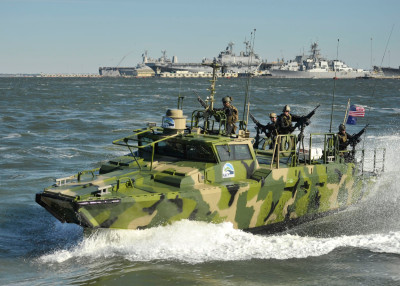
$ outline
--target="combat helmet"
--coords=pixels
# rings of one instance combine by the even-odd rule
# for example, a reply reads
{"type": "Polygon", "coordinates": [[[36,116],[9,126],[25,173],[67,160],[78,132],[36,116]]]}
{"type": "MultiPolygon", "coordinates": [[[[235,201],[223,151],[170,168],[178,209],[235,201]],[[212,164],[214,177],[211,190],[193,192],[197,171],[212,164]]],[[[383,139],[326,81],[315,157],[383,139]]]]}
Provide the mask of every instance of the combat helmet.
{"type": "Polygon", "coordinates": [[[276,113],[270,113],[269,116],[271,118],[276,118],[277,117],[276,113]]]}
{"type": "Polygon", "coordinates": [[[283,109],[283,112],[288,111],[290,112],[290,106],[289,105],[285,105],[283,109]]]}
{"type": "Polygon", "coordinates": [[[342,132],[340,131],[345,131],[346,129],[345,125],[344,124],[340,124],[339,127],[339,131],[342,132]]]}
{"type": "Polygon", "coordinates": [[[233,99],[229,96],[226,96],[222,98],[222,102],[224,103],[227,102],[231,102],[232,100],[233,99]]]}

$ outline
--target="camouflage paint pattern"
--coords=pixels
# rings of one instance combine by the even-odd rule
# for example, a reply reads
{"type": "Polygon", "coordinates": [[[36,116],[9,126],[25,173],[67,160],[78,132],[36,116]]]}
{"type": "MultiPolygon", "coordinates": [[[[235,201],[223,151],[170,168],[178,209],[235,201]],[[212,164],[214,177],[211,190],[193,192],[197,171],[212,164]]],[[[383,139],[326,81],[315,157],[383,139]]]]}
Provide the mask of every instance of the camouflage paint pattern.
{"type": "Polygon", "coordinates": [[[215,153],[216,162],[200,162],[160,156],[156,158],[151,169],[149,160],[138,158],[138,163],[129,155],[116,158],[100,168],[100,174],[82,173],[79,178],[75,176],[67,184],[51,187],[36,195],[36,201],[62,222],[74,223],[91,228],[106,228],[139,229],[168,224],[180,220],[185,219],[217,223],[230,221],[237,229],[249,229],[266,227],[328,212],[354,204],[362,197],[362,182],[358,175],[358,168],[352,163],[337,162],[310,164],[300,164],[295,167],[286,167],[281,164],[279,168],[272,168],[268,165],[259,163],[260,155],[256,155],[250,139],[236,139],[219,136],[183,135],[173,142],[189,140],[191,144],[206,145],[215,153]],[[248,159],[222,161],[217,149],[218,145],[230,146],[235,145],[248,145],[250,154],[248,159]]]}

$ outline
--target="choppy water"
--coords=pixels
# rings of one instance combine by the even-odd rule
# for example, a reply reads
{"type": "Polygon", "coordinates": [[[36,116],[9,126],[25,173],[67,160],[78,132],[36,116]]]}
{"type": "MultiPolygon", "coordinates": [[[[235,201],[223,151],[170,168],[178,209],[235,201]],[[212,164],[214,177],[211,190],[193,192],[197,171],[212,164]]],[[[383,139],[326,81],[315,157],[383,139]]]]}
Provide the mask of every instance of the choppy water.
{"type": "MultiPolygon", "coordinates": [[[[229,223],[217,225],[185,221],[168,226],[139,231],[123,230],[84,231],[78,226],[60,223],[33,201],[35,193],[52,184],[54,179],[99,166],[99,162],[127,152],[111,144],[112,140],[125,136],[148,121],[160,122],[166,109],[177,107],[177,94],[185,96],[184,109],[189,117],[191,109],[198,108],[195,92],[205,97],[209,82],[205,79],[68,79],[0,78],[0,285],[51,285],[58,284],[75,285],[92,284],[115,285],[133,284],[140,285],[400,285],[400,189],[396,183],[400,180],[399,170],[400,80],[340,80],[336,82],[335,97],[334,130],[343,119],[348,97],[354,103],[366,106],[367,117],[358,121],[360,125],[348,128],[351,134],[368,121],[371,125],[364,142],[366,146],[387,148],[386,172],[377,185],[377,194],[366,201],[345,211],[300,226],[286,232],[273,235],[256,235],[233,229],[229,223]]],[[[290,104],[294,114],[306,114],[318,103],[321,105],[306,132],[328,131],[329,127],[333,88],[333,80],[309,80],[253,79],[251,83],[251,112],[262,122],[267,122],[268,112],[279,112],[285,104],[290,104]]],[[[233,95],[235,104],[241,113],[245,87],[245,79],[220,79],[217,84],[217,97],[233,95]]]]}

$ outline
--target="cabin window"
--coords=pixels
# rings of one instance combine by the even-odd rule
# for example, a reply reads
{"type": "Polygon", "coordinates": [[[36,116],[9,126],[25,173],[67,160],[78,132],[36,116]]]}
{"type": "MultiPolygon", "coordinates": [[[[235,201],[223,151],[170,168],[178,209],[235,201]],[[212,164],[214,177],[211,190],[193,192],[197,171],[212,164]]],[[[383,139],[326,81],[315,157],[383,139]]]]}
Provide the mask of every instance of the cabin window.
{"type": "Polygon", "coordinates": [[[157,144],[156,153],[157,154],[163,155],[180,158],[185,158],[185,146],[182,144],[178,142],[170,141],[162,141],[157,144]]]}
{"type": "Polygon", "coordinates": [[[252,160],[252,156],[248,145],[246,144],[241,144],[239,145],[234,145],[235,147],[235,159],[238,160],[252,160]]]}
{"type": "Polygon", "coordinates": [[[147,145],[145,148],[143,148],[139,149],[139,155],[142,156],[143,156],[143,152],[150,153],[152,152],[152,146],[147,144],[153,143],[152,142],[154,141],[150,138],[144,137],[139,140],[139,146],[143,146],[147,145]]]}
{"type": "MultiPolygon", "coordinates": [[[[157,143],[155,147],[155,155],[159,155],[196,161],[205,162],[216,162],[216,158],[212,149],[211,146],[200,144],[185,144],[188,142],[184,142],[172,140],[165,140],[157,143]]],[[[152,151],[152,146],[147,146],[147,147],[139,149],[139,155],[145,157],[149,156],[152,151]]],[[[153,142],[153,140],[148,138],[143,138],[140,145],[142,146],[149,143],[153,142]]]]}
{"type": "Polygon", "coordinates": [[[223,161],[242,160],[251,160],[253,159],[248,145],[246,144],[236,144],[234,145],[218,145],[216,146],[220,160],[223,162],[223,161]]]}
{"type": "Polygon", "coordinates": [[[186,148],[186,155],[188,160],[200,161],[205,162],[216,162],[215,156],[213,151],[210,146],[204,145],[187,145],[186,148]]]}

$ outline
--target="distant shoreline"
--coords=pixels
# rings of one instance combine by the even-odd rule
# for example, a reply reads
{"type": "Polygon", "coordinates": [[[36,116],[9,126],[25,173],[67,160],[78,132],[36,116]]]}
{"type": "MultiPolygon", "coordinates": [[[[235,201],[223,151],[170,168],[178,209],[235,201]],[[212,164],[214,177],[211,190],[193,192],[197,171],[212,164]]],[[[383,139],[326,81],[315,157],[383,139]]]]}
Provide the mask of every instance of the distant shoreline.
{"type": "Polygon", "coordinates": [[[100,75],[96,74],[64,74],[58,73],[46,74],[42,73],[34,74],[24,73],[10,74],[4,73],[0,73],[0,78],[18,78],[22,77],[27,78],[25,77],[33,78],[37,78],[35,77],[41,78],[45,78],[43,77],[50,78],[66,78],[85,77],[93,78],[96,77],[101,77],[100,75]]]}
{"type": "MultiPolygon", "coordinates": [[[[104,76],[97,74],[39,74],[0,74],[0,78],[163,78],[161,79],[168,78],[178,79],[187,78],[191,79],[196,78],[200,77],[171,77],[149,76],[120,76],[118,77],[104,76]]],[[[376,77],[372,77],[369,79],[400,79],[400,76],[377,76],[376,77]]],[[[252,78],[258,78],[281,79],[294,79],[292,78],[287,78],[268,76],[269,77],[263,76],[256,76],[252,78]]],[[[228,78],[242,78],[244,77],[225,76],[223,77],[228,78]]],[[[309,78],[295,78],[298,79],[311,79],[309,78]]],[[[339,80],[348,79],[343,77],[343,79],[339,78],[339,80]]],[[[314,78],[317,79],[319,78],[314,78]]]]}

